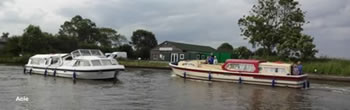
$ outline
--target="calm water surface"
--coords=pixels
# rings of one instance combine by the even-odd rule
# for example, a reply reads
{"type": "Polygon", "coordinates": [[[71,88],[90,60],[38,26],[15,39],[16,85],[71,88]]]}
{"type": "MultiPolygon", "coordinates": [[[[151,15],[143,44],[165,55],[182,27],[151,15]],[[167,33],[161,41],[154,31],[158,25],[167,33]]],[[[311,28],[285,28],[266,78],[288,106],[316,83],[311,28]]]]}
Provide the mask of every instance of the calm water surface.
{"type": "Polygon", "coordinates": [[[273,88],[268,86],[264,86],[230,83],[184,80],[180,78],[172,76],[171,71],[167,70],[139,69],[128,69],[119,75],[119,80],[115,83],[111,80],[78,80],[74,84],[71,78],[63,78],[45,77],[41,75],[26,75],[22,73],[22,67],[18,66],[0,66],[0,109],[4,110],[90,110],[139,109],[166,110],[185,110],[189,109],[202,110],[226,110],[244,110],[273,109],[277,110],[292,109],[338,110],[343,110],[350,109],[350,83],[324,82],[320,82],[312,81],[311,89],[304,90],[285,88],[273,88]],[[27,97],[29,101],[16,101],[16,97],[27,97]]]}

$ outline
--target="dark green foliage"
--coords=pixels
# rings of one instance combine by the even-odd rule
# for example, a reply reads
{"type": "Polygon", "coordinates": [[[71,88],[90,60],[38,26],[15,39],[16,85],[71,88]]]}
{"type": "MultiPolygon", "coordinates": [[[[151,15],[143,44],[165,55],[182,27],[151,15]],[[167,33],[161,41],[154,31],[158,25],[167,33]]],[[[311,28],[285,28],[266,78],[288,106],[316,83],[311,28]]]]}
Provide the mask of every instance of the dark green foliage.
{"type": "Polygon", "coordinates": [[[25,54],[40,53],[47,53],[48,51],[48,41],[47,36],[44,35],[39,26],[29,25],[24,31],[23,35],[22,33],[22,38],[20,39],[19,44],[21,48],[21,53],[25,54]]]}
{"type": "Polygon", "coordinates": [[[131,45],[125,44],[120,46],[116,49],[119,51],[127,52],[128,57],[130,58],[134,58],[134,51],[131,45]]]}
{"type": "Polygon", "coordinates": [[[67,53],[80,48],[87,49],[99,49],[105,52],[123,51],[127,52],[129,57],[134,58],[133,56],[141,57],[144,59],[149,59],[149,50],[157,45],[157,41],[153,33],[148,31],[142,30],[138,30],[133,33],[133,44],[137,50],[134,52],[132,45],[128,45],[128,40],[124,36],[119,34],[115,29],[109,28],[102,27],[102,28],[97,27],[96,24],[89,19],[77,15],[69,21],[64,22],[59,31],[58,34],[54,35],[46,32],[42,32],[39,26],[30,25],[25,29],[23,34],[19,36],[8,37],[9,33],[3,33],[2,38],[8,38],[7,42],[3,49],[1,49],[1,56],[30,56],[35,54],[44,53],[67,53]]]}
{"type": "Polygon", "coordinates": [[[2,54],[0,55],[5,56],[19,56],[19,55],[21,52],[21,47],[19,41],[20,43],[21,37],[17,36],[13,36],[13,37],[8,38],[7,42],[2,51],[2,54]]]}
{"type": "Polygon", "coordinates": [[[303,30],[302,26],[305,24],[304,13],[299,7],[299,2],[292,0],[258,0],[258,4],[253,6],[249,16],[243,16],[243,18],[239,19],[238,23],[240,26],[243,35],[254,47],[258,46],[264,48],[261,50],[259,50],[259,54],[264,54],[264,56],[269,56],[275,53],[281,57],[288,58],[292,57],[304,59],[313,58],[318,51],[314,48],[316,47],[313,43],[313,39],[311,36],[301,33],[303,30]]]}
{"type": "Polygon", "coordinates": [[[234,53],[238,55],[238,58],[243,59],[247,59],[251,57],[252,56],[252,52],[246,47],[245,46],[241,46],[237,48],[234,50],[234,53]]]}
{"type": "Polygon", "coordinates": [[[143,59],[149,59],[150,55],[150,50],[153,48],[158,45],[157,41],[154,34],[151,32],[144,30],[141,29],[134,31],[132,36],[131,37],[132,43],[137,51],[135,53],[136,57],[141,57],[143,59]]]}
{"type": "Polygon", "coordinates": [[[109,46],[116,47],[121,46],[123,43],[128,42],[126,38],[124,37],[126,36],[121,35],[115,30],[111,28],[99,28],[99,32],[101,40],[100,39],[101,43],[102,44],[106,44],[103,46],[107,47],[111,47],[109,46]]]}
{"type": "Polygon", "coordinates": [[[222,52],[233,53],[234,48],[232,47],[233,46],[228,43],[224,43],[220,45],[217,49],[217,51],[222,52]]]}
{"type": "Polygon", "coordinates": [[[9,35],[9,33],[8,32],[4,32],[3,34],[2,32],[2,36],[0,38],[6,40],[4,39],[8,39],[9,35]]]}
{"type": "Polygon", "coordinates": [[[66,21],[62,26],[61,24],[61,29],[59,29],[59,35],[63,36],[67,36],[76,38],[80,41],[86,43],[94,43],[99,40],[100,40],[98,37],[98,29],[96,26],[96,24],[89,19],[85,19],[78,15],[71,19],[71,21],[66,21]]]}

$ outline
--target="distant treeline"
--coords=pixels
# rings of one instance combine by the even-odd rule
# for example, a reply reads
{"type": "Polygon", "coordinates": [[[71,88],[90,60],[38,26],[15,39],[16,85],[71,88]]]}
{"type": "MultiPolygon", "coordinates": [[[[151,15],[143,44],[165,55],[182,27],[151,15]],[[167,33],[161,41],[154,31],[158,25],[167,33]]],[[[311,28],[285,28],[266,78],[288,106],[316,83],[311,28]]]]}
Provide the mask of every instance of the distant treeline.
{"type": "Polygon", "coordinates": [[[131,41],[128,41],[125,36],[122,35],[112,28],[101,27],[97,27],[95,23],[89,19],[78,16],[73,17],[70,21],[66,21],[61,25],[58,33],[54,34],[42,31],[39,26],[31,25],[24,29],[24,33],[21,35],[17,35],[9,37],[9,33],[3,33],[2,38],[7,38],[7,42],[4,47],[0,50],[1,52],[0,56],[6,57],[15,56],[30,56],[35,54],[46,53],[67,53],[79,48],[86,49],[99,49],[104,52],[123,51],[127,52],[130,58],[140,57],[144,59],[149,59],[149,50],[157,45],[157,41],[154,34],[148,31],[139,29],[139,30],[134,31],[131,37],[131,41]]]}

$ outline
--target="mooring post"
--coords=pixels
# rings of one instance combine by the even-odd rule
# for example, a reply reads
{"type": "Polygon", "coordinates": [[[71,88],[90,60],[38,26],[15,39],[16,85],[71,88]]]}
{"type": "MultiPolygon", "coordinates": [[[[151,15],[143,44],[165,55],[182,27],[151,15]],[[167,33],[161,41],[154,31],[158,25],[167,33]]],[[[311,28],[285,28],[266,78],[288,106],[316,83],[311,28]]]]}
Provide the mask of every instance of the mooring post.
{"type": "Polygon", "coordinates": [[[306,87],[309,88],[310,88],[310,81],[307,80],[306,87]]]}

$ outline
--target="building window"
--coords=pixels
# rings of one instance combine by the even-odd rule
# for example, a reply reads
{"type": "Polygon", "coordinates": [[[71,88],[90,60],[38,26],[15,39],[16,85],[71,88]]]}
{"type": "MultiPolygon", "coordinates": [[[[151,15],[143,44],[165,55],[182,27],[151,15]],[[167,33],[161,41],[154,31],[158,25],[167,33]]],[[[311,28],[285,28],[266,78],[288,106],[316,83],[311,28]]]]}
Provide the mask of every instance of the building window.
{"type": "Polygon", "coordinates": [[[180,59],[184,60],[182,59],[184,59],[184,54],[180,54],[180,59]]]}
{"type": "Polygon", "coordinates": [[[153,54],[153,60],[157,60],[158,58],[157,54],[153,54]]]}
{"type": "Polygon", "coordinates": [[[162,60],[166,59],[164,58],[166,57],[162,54],[159,54],[159,58],[162,60]]]}

